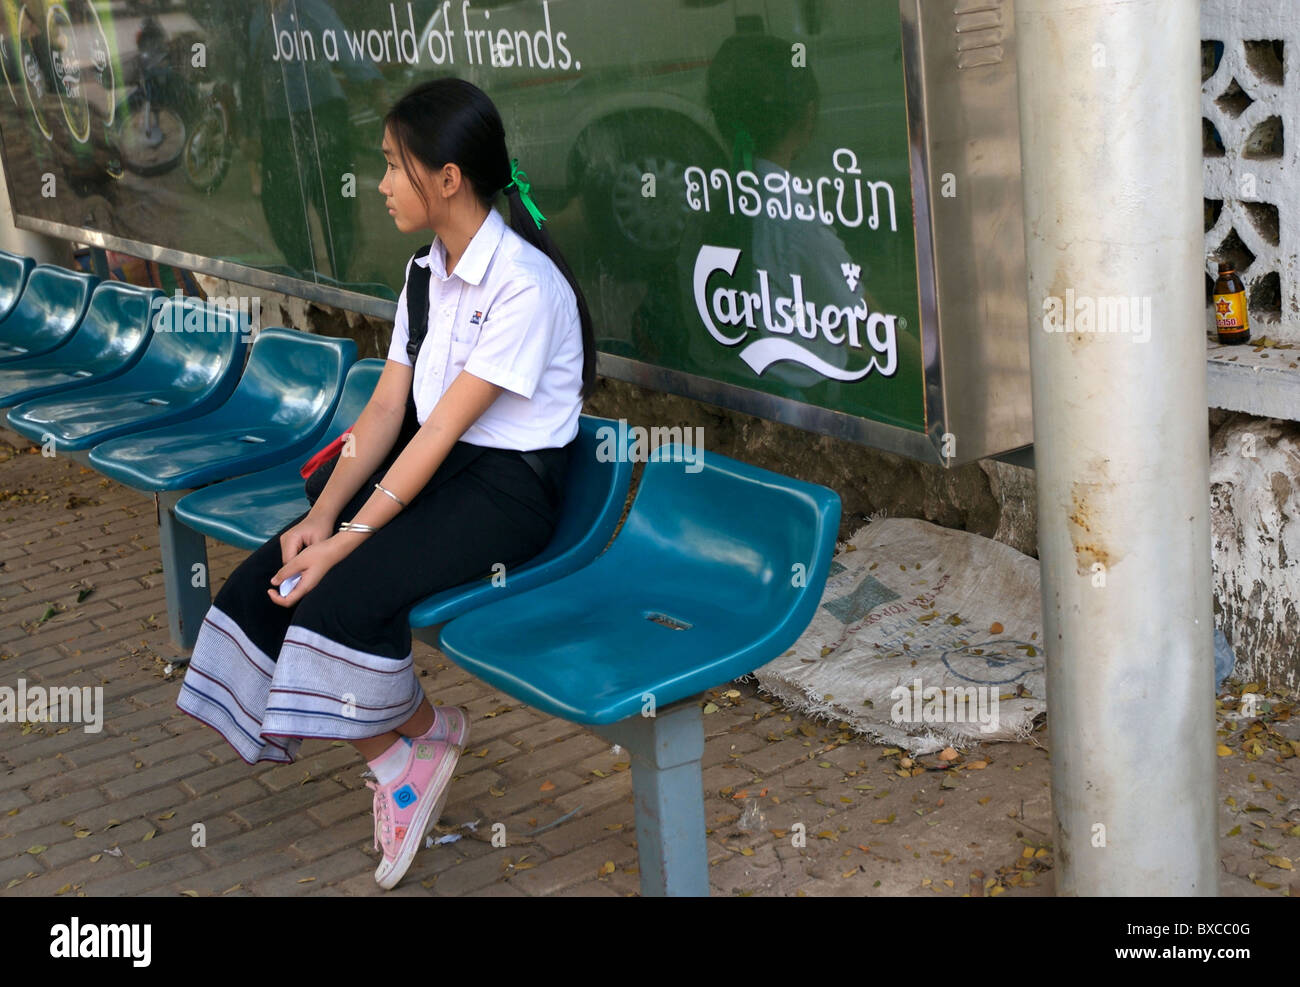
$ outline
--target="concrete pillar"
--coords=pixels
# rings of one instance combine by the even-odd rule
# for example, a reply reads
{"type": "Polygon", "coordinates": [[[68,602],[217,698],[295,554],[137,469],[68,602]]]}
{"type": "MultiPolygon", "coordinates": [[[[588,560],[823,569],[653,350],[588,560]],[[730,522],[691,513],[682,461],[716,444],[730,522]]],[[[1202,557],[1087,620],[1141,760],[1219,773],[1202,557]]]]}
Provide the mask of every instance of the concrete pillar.
{"type": "Polygon", "coordinates": [[[1190,0],[1016,0],[1035,448],[1058,893],[1065,895],[1214,895],[1217,891],[1214,725],[1199,64],[1199,4],[1190,0]]]}

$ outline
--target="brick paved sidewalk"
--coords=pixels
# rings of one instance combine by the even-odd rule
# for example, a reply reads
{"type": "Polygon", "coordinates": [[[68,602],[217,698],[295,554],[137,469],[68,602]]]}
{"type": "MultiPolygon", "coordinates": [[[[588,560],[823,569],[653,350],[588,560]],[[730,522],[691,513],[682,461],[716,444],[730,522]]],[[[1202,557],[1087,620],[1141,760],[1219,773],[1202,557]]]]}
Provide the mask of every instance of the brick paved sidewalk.
{"type": "MultiPolygon", "coordinates": [[[[174,708],[180,677],[167,666],[179,654],[169,643],[153,500],[65,457],[45,457],[23,438],[0,428],[0,687],[100,686],[104,701],[102,732],[88,733],[81,724],[0,723],[0,895],[369,895],[385,893],[376,886],[370,792],[363,785],[364,762],[350,745],[308,740],[295,764],[246,766],[216,733],[174,708]]],[[[704,770],[711,882],[714,895],[1020,895],[1053,893],[1048,760],[1041,744],[998,744],[964,752],[956,770],[937,772],[839,728],[785,712],[745,682],[711,693],[704,770]],[[793,846],[796,822],[806,828],[806,846],[793,846]]],[[[430,698],[470,709],[473,728],[437,832],[462,838],[421,851],[395,895],[630,895],[638,891],[632,785],[626,756],[583,729],[527,708],[461,671],[436,650],[416,642],[417,663],[430,698]],[[507,846],[491,845],[494,823],[504,823],[507,846]]],[[[1291,874],[1265,860],[1300,857],[1300,807],[1293,798],[1295,759],[1274,761],[1268,753],[1222,759],[1223,832],[1224,894],[1289,894],[1291,874]]],[[[217,588],[245,553],[209,540],[212,583],[217,588]]]]}

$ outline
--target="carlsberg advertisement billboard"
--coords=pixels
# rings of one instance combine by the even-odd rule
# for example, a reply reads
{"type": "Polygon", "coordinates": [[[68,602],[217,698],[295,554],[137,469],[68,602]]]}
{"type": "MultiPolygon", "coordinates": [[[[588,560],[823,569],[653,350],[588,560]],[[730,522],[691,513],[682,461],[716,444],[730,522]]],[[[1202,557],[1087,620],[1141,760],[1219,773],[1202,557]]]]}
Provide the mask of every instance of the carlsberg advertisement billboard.
{"type": "Polygon", "coordinates": [[[597,329],[602,372],[778,418],[826,431],[827,413],[918,434],[929,430],[903,36],[899,0],[290,0],[0,0],[0,125],[5,173],[19,225],[391,318],[408,256],[427,236],[398,234],[382,203],[381,115],[410,85],[442,74],[467,78],[492,96],[505,121],[508,149],[532,184],[532,195],[584,288],[597,329]]]}

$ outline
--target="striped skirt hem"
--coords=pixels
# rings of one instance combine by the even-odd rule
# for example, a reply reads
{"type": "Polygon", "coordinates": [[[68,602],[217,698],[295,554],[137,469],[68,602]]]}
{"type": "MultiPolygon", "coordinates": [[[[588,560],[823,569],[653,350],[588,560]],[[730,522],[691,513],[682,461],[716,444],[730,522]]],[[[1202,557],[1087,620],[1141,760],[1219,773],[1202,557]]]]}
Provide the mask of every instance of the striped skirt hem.
{"type": "Polygon", "coordinates": [[[410,653],[401,661],[353,649],[299,625],[291,627],[275,660],[257,648],[229,615],[213,604],[205,618],[177,702],[178,708],[218,731],[247,764],[265,761],[288,763],[294,759],[304,737],[351,740],[371,738],[395,729],[411,718],[423,698],[410,653]]]}

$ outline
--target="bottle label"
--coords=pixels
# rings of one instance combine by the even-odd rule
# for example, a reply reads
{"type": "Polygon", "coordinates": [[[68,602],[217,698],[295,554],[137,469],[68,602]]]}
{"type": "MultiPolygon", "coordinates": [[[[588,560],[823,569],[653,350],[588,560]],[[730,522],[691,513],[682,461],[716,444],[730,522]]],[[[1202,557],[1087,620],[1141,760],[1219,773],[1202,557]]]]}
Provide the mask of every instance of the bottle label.
{"type": "Polygon", "coordinates": [[[1215,311],[1216,325],[1219,330],[1244,330],[1248,329],[1245,292],[1235,292],[1224,294],[1215,294],[1213,299],[1215,311]]]}

